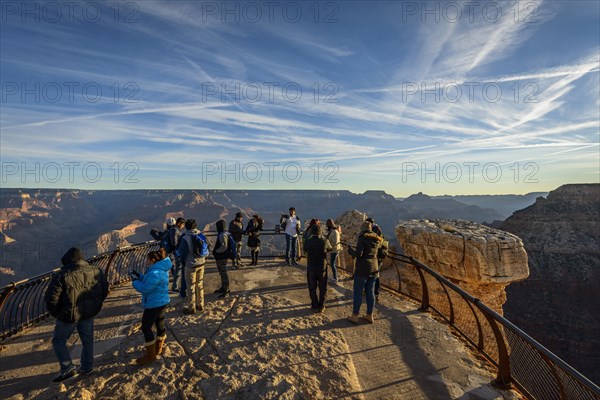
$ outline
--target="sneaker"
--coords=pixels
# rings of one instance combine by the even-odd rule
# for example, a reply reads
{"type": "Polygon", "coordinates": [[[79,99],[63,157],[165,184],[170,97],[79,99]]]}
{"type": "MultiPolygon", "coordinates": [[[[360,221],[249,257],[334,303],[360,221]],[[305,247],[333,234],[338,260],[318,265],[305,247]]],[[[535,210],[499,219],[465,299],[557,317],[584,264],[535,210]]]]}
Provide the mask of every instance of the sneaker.
{"type": "Polygon", "coordinates": [[[84,375],[88,376],[94,373],[94,368],[93,368],[89,371],[84,371],[81,366],[77,369],[78,374],[84,375]]]}
{"type": "Polygon", "coordinates": [[[365,314],[362,318],[366,320],[369,324],[373,324],[374,322],[372,314],[365,314]]]}
{"type": "Polygon", "coordinates": [[[348,320],[353,323],[356,324],[360,323],[359,322],[359,318],[357,314],[352,314],[352,315],[348,317],[348,320]]]}
{"type": "Polygon", "coordinates": [[[61,374],[51,381],[55,383],[62,382],[75,377],[78,376],[78,371],[74,368],[70,369],[70,370],[63,374],[61,374]]]}
{"type": "Polygon", "coordinates": [[[223,291],[222,291],[220,295],[219,294],[218,298],[224,298],[229,296],[230,292],[230,290],[225,290],[223,291]]]}

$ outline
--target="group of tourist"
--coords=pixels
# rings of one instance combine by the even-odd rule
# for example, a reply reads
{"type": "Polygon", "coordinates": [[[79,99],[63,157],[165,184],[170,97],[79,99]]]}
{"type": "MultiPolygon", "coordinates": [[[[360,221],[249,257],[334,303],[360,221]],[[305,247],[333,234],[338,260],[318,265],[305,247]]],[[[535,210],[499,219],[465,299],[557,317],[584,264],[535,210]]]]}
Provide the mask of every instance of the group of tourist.
{"type": "MultiPolygon", "coordinates": [[[[209,242],[194,220],[181,218],[167,220],[167,230],[160,235],[160,249],[147,253],[145,273],[130,271],[133,288],[141,294],[143,311],[141,328],[145,342],[145,353],[135,361],[139,366],[151,363],[161,354],[166,339],[165,312],[170,301],[169,290],[169,271],[173,277],[171,289],[185,299],[182,313],[187,314],[203,313],[204,309],[204,269],[209,250],[209,242]]],[[[80,374],[87,375],[93,373],[93,319],[100,310],[108,292],[108,283],[101,269],[88,265],[79,249],[71,248],[62,259],[63,267],[52,278],[45,296],[48,312],[57,319],[52,344],[60,366],[60,374],[52,382],[60,382],[80,374]],[[76,327],[83,345],[80,368],[76,369],[72,363],[66,343],[76,327]]],[[[282,215],[281,226],[286,238],[285,262],[289,266],[295,264],[302,251],[306,257],[307,281],[312,311],[319,313],[324,312],[328,282],[337,282],[339,277],[336,266],[342,249],[341,228],[328,218],[324,228],[318,219],[312,219],[303,233],[295,209],[291,207],[288,215],[282,215]],[[328,264],[331,268],[332,277],[328,279],[328,264]]],[[[363,293],[366,293],[367,309],[363,319],[373,324],[373,310],[379,291],[379,271],[387,252],[387,244],[378,226],[370,218],[362,223],[355,248],[349,247],[348,252],[355,260],[352,313],[348,318],[352,323],[358,324],[363,293]]],[[[222,285],[214,291],[220,299],[230,294],[227,264],[231,259],[235,268],[242,268],[241,254],[243,234],[248,235],[247,243],[252,260],[250,265],[257,265],[260,248],[260,233],[263,229],[263,219],[255,214],[243,230],[243,214],[238,212],[227,228],[225,219],[216,222],[217,234],[212,249],[222,285]]]]}

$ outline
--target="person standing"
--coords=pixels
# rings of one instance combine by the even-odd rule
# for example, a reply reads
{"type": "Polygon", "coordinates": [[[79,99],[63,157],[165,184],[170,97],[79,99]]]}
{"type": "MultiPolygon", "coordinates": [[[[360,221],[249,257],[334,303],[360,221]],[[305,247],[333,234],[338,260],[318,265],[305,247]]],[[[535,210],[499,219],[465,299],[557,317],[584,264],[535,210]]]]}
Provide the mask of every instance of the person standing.
{"type": "Polygon", "coordinates": [[[144,365],[153,362],[162,351],[166,337],[166,328],[164,322],[164,316],[166,308],[170,301],[168,286],[169,280],[169,271],[172,267],[172,263],[164,248],[147,253],[146,264],[148,267],[144,274],[132,272],[132,285],[135,290],[142,294],[142,306],[144,310],[142,317],[141,329],[143,333],[145,341],[145,354],[135,360],[137,365],[144,365]],[[155,326],[157,334],[155,339],[151,326],[155,326]]]}
{"type": "Polygon", "coordinates": [[[331,218],[326,221],[327,230],[328,229],[326,237],[329,242],[332,246],[332,249],[330,253],[330,264],[332,272],[332,276],[329,282],[337,282],[338,278],[336,262],[337,262],[339,252],[342,250],[340,229],[335,225],[334,221],[331,218]]]}
{"type": "Polygon", "coordinates": [[[208,245],[206,241],[206,237],[197,229],[197,225],[195,219],[188,219],[185,223],[186,232],[181,238],[181,243],[179,247],[179,251],[184,268],[187,287],[186,299],[187,303],[183,310],[183,314],[193,314],[204,311],[204,290],[203,283],[205,263],[208,255],[208,245]]]}
{"type": "Polygon", "coordinates": [[[86,262],[80,249],[72,246],[61,258],[62,268],[52,276],[51,281],[46,291],[44,300],[47,310],[56,320],[52,342],[53,349],[60,365],[60,373],[52,382],[61,382],[81,374],[90,375],[94,370],[94,318],[100,311],[104,301],[108,294],[108,282],[102,270],[86,262]],[[67,345],[67,341],[76,327],[82,344],[81,363],[79,370],[73,365],[67,345]]]}
{"type": "Polygon", "coordinates": [[[300,221],[296,215],[296,211],[294,207],[289,207],[289,217],[284,223],[284,229],[286,240],[286,251],[285,256],[286,262],[289,267],[292,263],[296,264],[296,252],[298,237],[300,230],[300,221]]]}
{"type": "Polygon", "coordinates": [[[307,279],[309,294],[311,301],[311,308],[316,312],[323,312],[325,307],[324,305],[326,297],[327,285],[327,276],[326,253],[332,250],[332,247],[328,240],[321,235],[321,229],[318,224],[314,224],[310,229],[309,234],[304,243],[304,248],[307,258],[307,279]],[[317,296],[317,287],[320,293],[317,296]]]}
{"type": "Polygon", "coordinates": [[[172,264],[171,272],[173,276],[172,291],[177,292],[185,291],[185,278],[184,278],[181,270],[182,266],[176,251],[178,247],[180,238],[185,224],[185,218],[180,217],[176,220],[173,218],[168,218],[167,225],[171,227],[165,232],[161,240],[161,247],[165,249],[167,255],[171,258],[172,264]],[[181,275],[181,284],[178,283],[181,275]]]}
{"type": "Polygon", "coordinates": [[[234,219],[230,222],[229,227],[229,231],[233,238],[235,242],[236,254],[236,258],[233,263],[234,268],[238,269],[244,266],[241,261],[242,241],[244,232],[243,225],[243,216],[242,212],[237,212],[234,219]]]}
{"type": "Polygon", "coordinates": [[[245,231],[248,235],[247,245],[250,249],[252,260],[251,265],[255,266],[258,265],[258,258],[260,250],[260,246],[261,242],[260,237],[260,232],[263,228],[263,220],[259,215],[254,215],[248,224],[245,231]]]}
{"type": "Polygon", "coordinates": [[[375,283],[374,288],[375,301],[378,302],[379,300],[379,296],[381,291],[380,272],[383,266],[383,263],[388,254],[389,242],[385,237],[381,229],[377,224],[373,224],[372,227],[373,232],[379,236],[382,240],[382,244],[378,251],[377,255],[378,273],[375,283]]]}
{"type": "Polygon", "coordinates": [[[216,261],[217,269],[221,278],[221,287],[213,292],[218,293],[220,298],[228,296],[230,292],[229,285],[229,280],[227,270],[227,262],[230,257],[234,263],[236,259],[234,239],[231,234],[225,228],[226,224],[226,220],[219,220],[216,224],[218,234],[217,235],[216,242],[213,251],[213,255],[216,261]]]}
{"type": "Polygon", "coordinates": [[[369,323],[373,323],[373,311],[375,302],[374,289],[375,282],[378,275],[378,269],[377,256],[383,240],[379,236],[372,232],[372,226],[370,222],[364,221],[360,228],[360,232],[355,249],[349,248],[348,253],[356,259],[353,290],[353,311],[349,319],[353,323],[358,323],[358,316],[362,302],[362,292],[366,290],[367,312],[364,317],[369,323]]]}

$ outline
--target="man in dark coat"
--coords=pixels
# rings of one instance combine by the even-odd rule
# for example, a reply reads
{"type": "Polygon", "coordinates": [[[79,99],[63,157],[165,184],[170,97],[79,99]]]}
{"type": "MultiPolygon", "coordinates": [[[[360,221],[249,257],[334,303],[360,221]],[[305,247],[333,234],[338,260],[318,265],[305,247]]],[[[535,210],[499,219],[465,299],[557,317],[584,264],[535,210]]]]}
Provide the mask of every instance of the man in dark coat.
{"type": "Polygon", "coordinates": [[[372,224],[366,220],[361,226],[356,248],[349,248],[348,253],[356,259],[354,278],[353,297],[353,311],[349,319],[352,323],[358,323],[358,315],[361,307],[363,290],[366,292],[367,308],[367,312],[364,317],[369,323],[373,323],[373,312],[375,301],[374,289],[375,283],[379,273],[379,267],[377,258],[382,245],[383,239],[376,234],[372,232],[372,224]]]}
{"type": "Polygon", "coordinates": [[[314,224],[310,229],[309,234],[304,242],[304,250],[307,256],[307,277],[309,294],[311,299],[311,308],[316,312],[323,312],[327,288],[327,276],[326,253],[332,250],[332,246],[326,238],[321,235],[320,225],[314,224]],[[317,297],[317,286],[319,289],[319,294],[317,297]]]}
{"type": "Polygon", "coordinates": [[[238,269],[243,266],[241,259],[242,241],[242,237],[244,232],[243,225],[243,215],[241,212],[237,212],[234,219],[230,222],[229,227],[229,231],[233,237],[236,245],[236,258],[234,261],[233,266],[238,269]]]}
{"type": "Polygon", "coordinates": [[[93,346],[94,336],[93,319],[99,312],[108,293],[108,283],[104,274],[99,268],[90,265],[85,261],[80,249],[73,247],[66,252],[61,261],[63,266],[58,272],[54,274],[45,294],[45,302],[48,312],[57,319],[52,340],[53,348],[60,365],[60,375],[53,380],[53,382],[60,382],[73,377],[80,373],[88,375],[93,372],[93,363],[94,359],[93,346]],[[66,343],[76,327],[83,346],[81,357],[81,365],[78,372],[73,364],[66,343]]]}

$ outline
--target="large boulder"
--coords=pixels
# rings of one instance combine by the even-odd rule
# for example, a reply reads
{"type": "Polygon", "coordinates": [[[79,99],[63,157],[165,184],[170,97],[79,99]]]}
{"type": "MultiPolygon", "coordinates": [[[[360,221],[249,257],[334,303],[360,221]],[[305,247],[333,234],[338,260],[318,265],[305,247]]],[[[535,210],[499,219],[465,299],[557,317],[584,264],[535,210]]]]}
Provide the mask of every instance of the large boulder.
{"type": "Polygon", "coordinates": [[[512,282],[519,281],[527,278],[529,274],[527,254],[520,238],[512,234],[469,221],[453,219],[436,219],[432,220],[414,220],[400,221],[396,228],[397,238],[405,254],[418,260],[457,284],[502,314],[502,306],[506,300],[505,287],[512,282]]]}

